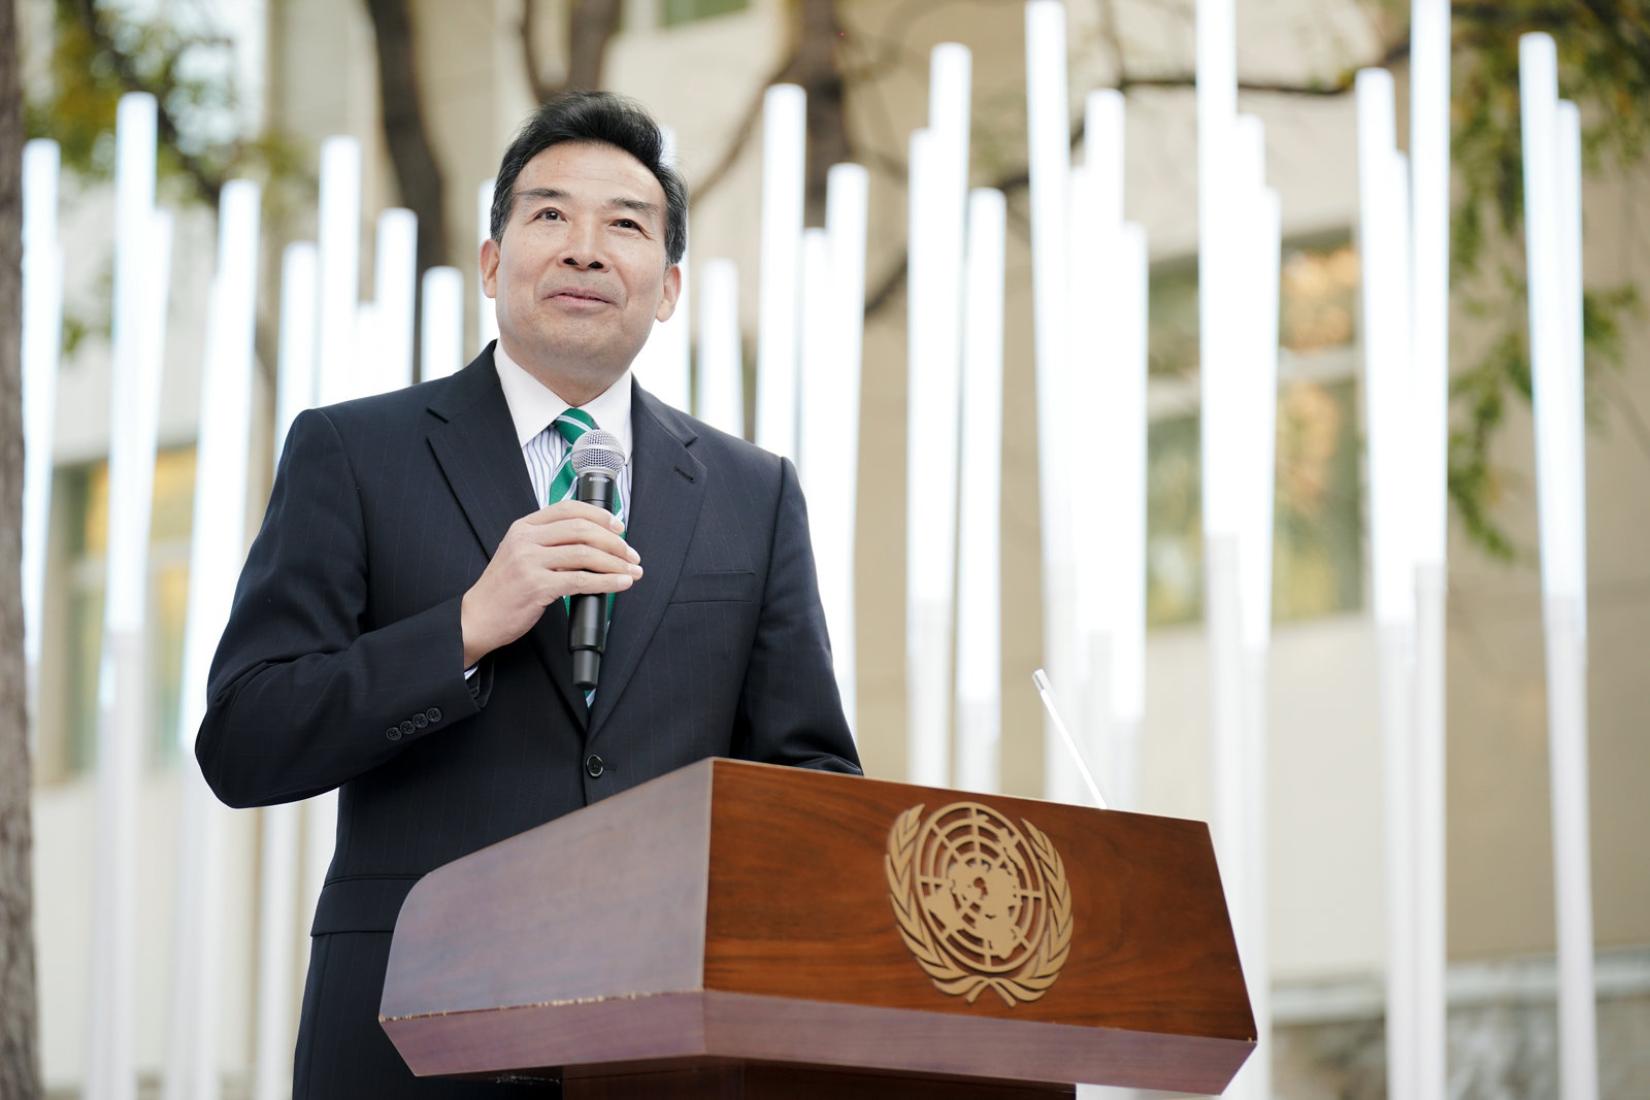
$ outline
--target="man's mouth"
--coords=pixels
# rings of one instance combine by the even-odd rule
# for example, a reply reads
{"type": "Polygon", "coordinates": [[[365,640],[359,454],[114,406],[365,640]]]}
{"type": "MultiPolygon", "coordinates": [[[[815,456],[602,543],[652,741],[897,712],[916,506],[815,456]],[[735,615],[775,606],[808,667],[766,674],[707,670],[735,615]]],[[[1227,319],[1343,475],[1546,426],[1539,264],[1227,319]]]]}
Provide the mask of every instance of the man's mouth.
{"type": "Polygon", "coordinates": [[[552,293],[549,297],[554,300],[571,301],[584,301],[594,303],[611,304],[609,299],[595,292],[576,288],[565,288],[552,293]]]}

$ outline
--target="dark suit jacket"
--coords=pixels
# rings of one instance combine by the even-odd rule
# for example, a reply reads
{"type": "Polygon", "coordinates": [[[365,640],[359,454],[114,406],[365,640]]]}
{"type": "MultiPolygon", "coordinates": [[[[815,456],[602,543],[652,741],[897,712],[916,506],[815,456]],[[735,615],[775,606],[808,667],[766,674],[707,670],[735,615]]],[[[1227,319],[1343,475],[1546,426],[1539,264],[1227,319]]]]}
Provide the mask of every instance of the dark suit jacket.
{"type": "MultiPolygon", "coordinates": [[[[571,679],[564,607],[556,600],[529,634],[484,658],[472,682],[463,677],[459,604],[512,522],[537,506],[489,349],[449,379],[303,413],[292,426],[262,527],[246,562],[210,677],[208,710],[195,744],[200,767],[218,798],[237,808],[282,803],[339,788],[337,842],[313,924],[314,945],[295,1065],[296,1095],[419,1095],[375,1021],[389,936],[404,897],[418,877],[444,863],[709,755],[719,755],[850,772],[860,770],[836,689],[802,498],[792,464],[661,404],[638,386],[632,391],[633,495],[627,533],[646,575],[616,601],[598,692],[590,712],[571,679]]],[[[503,1095],[498,1086],[425,1082],[431,1095],[503,1095]]]]}

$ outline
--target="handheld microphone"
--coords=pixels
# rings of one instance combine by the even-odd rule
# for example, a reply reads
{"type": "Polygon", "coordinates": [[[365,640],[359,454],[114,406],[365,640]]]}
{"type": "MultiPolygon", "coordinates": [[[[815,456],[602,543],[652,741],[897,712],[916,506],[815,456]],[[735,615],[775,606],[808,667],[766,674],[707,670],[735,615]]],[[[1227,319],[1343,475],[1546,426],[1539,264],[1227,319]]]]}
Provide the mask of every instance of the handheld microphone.
{"type": "MultiPolygon", "coordinates": [[[[611,513],[617,495],[619,475],[626,462],[618,436],[599,429],[592,429],[584,433],[573,445],[570,461],[576,477],[574,498],[611,513]]],[[[587,693],[596,687],[605,646],[608,623],[606,613],[607,593],[572,595],[569,608],[569,647],[572,658],[574,684],[587,693]]]]}

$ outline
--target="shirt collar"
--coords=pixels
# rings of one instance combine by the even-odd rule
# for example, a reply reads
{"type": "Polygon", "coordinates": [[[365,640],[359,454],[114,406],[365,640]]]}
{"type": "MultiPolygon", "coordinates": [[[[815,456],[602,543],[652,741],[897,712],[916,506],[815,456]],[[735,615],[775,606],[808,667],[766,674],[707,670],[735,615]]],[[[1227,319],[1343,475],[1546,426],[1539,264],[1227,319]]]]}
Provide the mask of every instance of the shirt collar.
{"type": "MultiPolygon", "coordinates": [[[[501,341],[494,344],[494,360],[501,387],[514,424],[519,445],[525,447],[571,405],[507,355],[501,341]]],[[[600,428],[617,436],[627,460],[631,453],[632,436],[631,423],[632,371],[628,369],[607,390],[582,406],[600,428]]]]}

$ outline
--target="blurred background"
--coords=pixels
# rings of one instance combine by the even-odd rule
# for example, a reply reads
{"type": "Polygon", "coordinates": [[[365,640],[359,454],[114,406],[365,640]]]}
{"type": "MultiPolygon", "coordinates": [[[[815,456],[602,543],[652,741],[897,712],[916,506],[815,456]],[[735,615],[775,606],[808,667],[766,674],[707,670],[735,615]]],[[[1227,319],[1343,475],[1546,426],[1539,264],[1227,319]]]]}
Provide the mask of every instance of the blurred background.
{"type": "MultiPolygon", "coordinates": [[[[81,1095],[87,1058],[98,694],[107,542],[114,123],[119,96],[149,90],[158,100],[159,203],[176,211],[149,571],[146,752],[141,793],[137,1065],[156,1095],[166,1058],[178,809],[189,757],[177,744],[200,381],[219,192],[236,176],[264,183],[250,529],[259,521],[270,484],[281,247],[316,235],[318,148],[332,134],[362,143],[362,288],[371,287],[373,217],[394,205],[418,214],[418,269],[453,264],[466,278],[466,350],[479,349],[476,193],[533,106],[560,88],[607,88],[636,97],[672,130],[691,196],[690,263],[723,256],[739,264],[748,425],[754,421],[763,91],[783,81],[808,92],[807,225],[823,224],[826,168],[842,160],[864,164],[871,180],[858,466],[879,488],[859,495],[855,553],[857,736],[869,776],[906,779],[907,136],[927,119],[930,48],[959,41],[974,55],[970,183],[1003,190],[1008,212],[1004,356],[1000,790],[1044,796],[1044,726],[1029,673],[1044,663],[1031,280],[1024,4],[1005,0],[18,0],[27,134],[61,143],[65,294],[34,761],[35,897],[43,1070],[51,1096],[81,1095]]],[[[1556,1095],[1554,919],[1547,727],[1525,291],[1517,59],[1518,34],[1545,29],[1558,40],[1560,85],[1584,119],[1591,851],[1602,1096],[1650,1096],[1650,553],[1650,315],[1650,12],[1641,0],[1509,0],[1453,4],[1453,171],[1447,643],[1447,879],[1450,1094],[1488,1098],[1556,1095]]],[[[1266,896],[1272,996],[1277,1096],[1385,1096],[1381,745],[1367,522],[1354,72],[1375,65],[1395,73],[1403,144],[1410,5],[1386,0],[1248,0],[1237,6],[1239,108],[1265,120],[1268,177],[1283,205],[1266,896]]],[[[1120,88],[1127,97],[1126,213],[1150,239],[1146,699],[1135,804],[1146,813],[1210,817],[1201,516],[1194,6],[1191,0],[1071,0],[1067,7],[1073,124],[1089,88],[1120,88]]],[[[225,1096],[253,1094],[262,810],[229,818],[217,1061],[225,1096]]],[[[302,947],[285,980],[301,987],[302,947]]]]}

